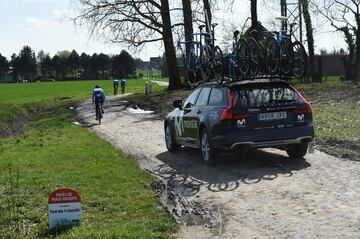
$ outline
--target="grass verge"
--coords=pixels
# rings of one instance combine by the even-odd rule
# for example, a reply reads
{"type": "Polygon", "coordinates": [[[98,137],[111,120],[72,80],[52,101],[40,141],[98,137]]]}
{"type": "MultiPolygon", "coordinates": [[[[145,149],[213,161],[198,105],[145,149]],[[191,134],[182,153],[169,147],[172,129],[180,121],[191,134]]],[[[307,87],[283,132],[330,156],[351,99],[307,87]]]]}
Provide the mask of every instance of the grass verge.
{"type": "Polygon", "coordinates": [[[107,142],[88,130],[70,123],[75,114],[66,107],[74,103],[73,99],[61,99],[56,96],[45,101],[38,101],[37,94],[32,98],[30,93],[26,103],[22,104],[16,99],[8,105],[0,104],[1,115],[2,119],[13,120],[17,117],[26,119],[26,131],[11,137],[0,137],[0,238],[47,238],[51,237],[64,238],[170,238],[172,233],[176,231],[178,226],[160,205],[156,196],[152,189],[153,180],[150,175],[139,169],[135,160],[126,156],[107,142]],[[75,189],[79,192],[82,199],[82,225],[55,232],[48,230],[47,209],[47,198],[51,191],[59,187],[70,187],[75,189]]]}
{"type": "Polygon", "coordinates": [[[87,130],[69,123],[72,113],[66,110],[64,104],[56,108],[38,113],[30,120],[28,133],[14,137],[0,139],[0,172],[5,172],[2,177],[0,204],[0,237],[10,238],[23,237],[35,238],[52,236],[54,234],[47,230],[47,198],[50,192],[58,187],[72,187],[79,191],[82,198],[83,222],[81,226],[63,232],[57,237],[65,238],[166,238],[176,229],[176,225],[159,205],[151,186],[152,180],[150,176],[138,168],[135,160],[128,158],[109,144],[87,130]],[[18,174],[19,182],[16,196],[18,205],[12,205],[13,200],[9,200],[9,195],[14,194],[14,190],[5,186],[11,177],[8,170],[13,171],[13,175],[18,174]]]}

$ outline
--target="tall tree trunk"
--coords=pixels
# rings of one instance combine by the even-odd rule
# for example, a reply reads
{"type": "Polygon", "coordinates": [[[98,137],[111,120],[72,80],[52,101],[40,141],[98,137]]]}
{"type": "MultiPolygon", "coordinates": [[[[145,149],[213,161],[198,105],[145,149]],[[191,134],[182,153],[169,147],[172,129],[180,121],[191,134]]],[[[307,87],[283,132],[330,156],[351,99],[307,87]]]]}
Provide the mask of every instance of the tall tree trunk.
{"type": "Polygon", "coordinates": [[[258,26],[257,9],[257,0],[250,0],[251,2],[251,26],[252,32],[251,36],[255,38],[257,40],[259,40],[259,33],[258,26]]]}
{"type": "Polygon", "coordinates": [[[163,39],[165,50],[166,60],[168,68],[169,79],[169,83],[168,90],[175,90],[181,88],[179,73],[176,56],[175,49],[173,42],[172,30],[171,23],[169,7],[169,3],[168,0],[161,0],[161,13],[163,25],[163,39]]]}
{"type": "Polygon", "coordinates": [[[359,74],[360,70],[360,34],[359,30],[360,26],[360,16],[357,14],[355,17],[357,25],[357,30],[355,33],[355,54],[354,71],[353,82],[355,83],[359,83],[359,78],[360,78],[359,74]]]}
{"type": "Polygon", "coordinates": [[[251,27],[253,30],[257,30],[258,21],[257,18],[257,0],[250,0],[251,2],[251,27]]]}
{"type": "MultiPolygon", "coordinates": [[[[211,24],[212,18],[211,8],[210,1],[208,0],[203,0],[204,8],[205,11],[207,12],[208,18],[209,23],[211,24]]],[[[212,29],[208,29],[207,27],[207,23],[206,25],[206,29],[208,32],[212,29]]]]}
{"type": "MultiPolygon", "coordinates": [[[[185,41],[191,41],[191,34],[193,33],[192,12],[191,0],[182,0],[183,11],[184,23],[185,37],[185,41]]],[[[186,44],[186,61],[188,61],[188,55],[190,51],[190,44],[186,44]]]]}
{"type": "Polygon", "coordinates": [[[303,9],[303,14],[306,27],[306,33],[308,44],[309,59],[309,63],[310,75],[312,79],[316,79],[315,74],[315,62],[314,43],[313,30],[311,16],[309,10],[309,1],[307,0],[301,0],[302,5],[303,9]]]}

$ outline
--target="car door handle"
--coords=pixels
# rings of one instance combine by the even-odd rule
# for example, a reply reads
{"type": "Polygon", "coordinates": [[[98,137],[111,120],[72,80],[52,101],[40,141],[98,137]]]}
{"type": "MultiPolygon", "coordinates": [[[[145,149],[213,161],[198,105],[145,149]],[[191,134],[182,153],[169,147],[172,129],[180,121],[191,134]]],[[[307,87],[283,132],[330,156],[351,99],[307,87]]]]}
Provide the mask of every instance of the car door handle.
{"type": "Polygon", "coordinates": [[[202,113],[200,109],[199,111],[198,109],[197,114],[201,114],[202,113]]]}

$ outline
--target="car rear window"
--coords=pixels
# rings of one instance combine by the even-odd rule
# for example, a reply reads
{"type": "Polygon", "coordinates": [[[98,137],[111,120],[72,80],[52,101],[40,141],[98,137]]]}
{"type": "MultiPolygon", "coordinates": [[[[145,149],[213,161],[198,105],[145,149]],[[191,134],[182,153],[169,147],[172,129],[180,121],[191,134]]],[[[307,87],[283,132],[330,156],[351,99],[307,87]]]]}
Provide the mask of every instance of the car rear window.
{"type": "Polygon", "coordinates": [[[262,107],[285,106],[292,105],[296,105],[302,103],[301,99],[296,92],[287,86],[255,86],[234,90],[232,93],[233,106],[241,108],[246,107],[246,108],[251,107],[257,108],[262,107]]]}
{"type": "Polygon", "coordinates": [[[213,88],[211,91],[209,101],[209,105],[214,106],[218,106],[223,104],[224,98],[223,100],[224,95],[223,90],[222,88],[213,88]]]}
{"type": "Polygon", "coordinates": [[[203,106],[207,105],[209,97],[209,95],[211,88],[206,87],[204,88],[203,88],[197,100],[196,105],[197,106],[203,106]]]}

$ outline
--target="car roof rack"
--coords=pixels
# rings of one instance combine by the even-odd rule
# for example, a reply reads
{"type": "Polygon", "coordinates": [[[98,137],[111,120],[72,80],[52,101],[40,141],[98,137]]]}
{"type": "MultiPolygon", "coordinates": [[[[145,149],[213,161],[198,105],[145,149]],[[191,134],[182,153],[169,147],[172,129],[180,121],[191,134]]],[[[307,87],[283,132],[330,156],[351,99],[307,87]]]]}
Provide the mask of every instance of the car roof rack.
{"type": "Polygon", "coordinates": [[[206,82],[202,81],[196,83],[193,88],[196,88],[200,86],[211,86],[215,85],[222,86],[232,87],[240,85],[251,84],[272,83],[288,83],[288,81],[294,79],[293,77],[283,76],[277,75],[279,76],[273,75],[275,76],[264,76],[248,77],[236,80],[233,80],[230,78],[225,77],[224,81],[221,84],[215,80],[206,82]]]}
{"type": "Polygon", "coordinates": [[[225,80],[225,82],[224,83],[230,86],[235,85],[240,85],[252,83],[256,84],[259,83],[286,83],[290,80],[294,78],[290,77],[284,76],[277,76],[273,75],[275,76],[260,76],[244,78],[239,80],[225,80]]]}

